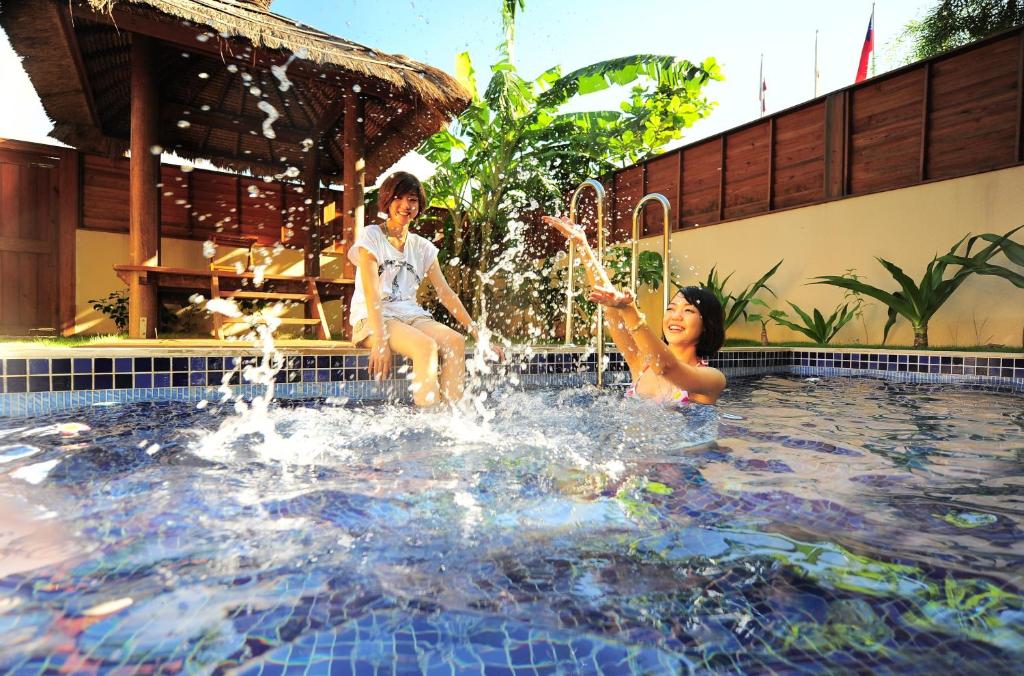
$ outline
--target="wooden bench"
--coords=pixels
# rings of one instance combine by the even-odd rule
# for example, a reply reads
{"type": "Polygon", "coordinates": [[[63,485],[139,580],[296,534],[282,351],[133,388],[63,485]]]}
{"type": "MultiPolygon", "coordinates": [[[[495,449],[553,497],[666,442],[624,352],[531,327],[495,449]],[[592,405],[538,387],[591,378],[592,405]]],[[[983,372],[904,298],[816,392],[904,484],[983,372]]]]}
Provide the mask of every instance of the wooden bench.
{"type": "MultiPolygon", "coordinates": [[[[334,279],[284,275],[262,275],[263,283],[259,289],[254,286],[256,276],[251,272],[238,272],[223,270],[199,270],[167,267],[117,264],[113,266],[119,278],[126,283],[134,276],[138,276],[141,284],[154,284],[162,288],[186,289],[201,292],[208,290],[212,299],[225,298],[300,301],[305,303],[307,316],[303,318],[279,318],[281,324],[313,327],[316,338],[329,341],[330,333],[322,304],[323,300],[343,299],[349,300],[355,279],[334,279]]],[[[217,338],[222,339],[223,324],[247,322],[246,317],[230,318],[214,312],[214,331],[217,338]]]]}

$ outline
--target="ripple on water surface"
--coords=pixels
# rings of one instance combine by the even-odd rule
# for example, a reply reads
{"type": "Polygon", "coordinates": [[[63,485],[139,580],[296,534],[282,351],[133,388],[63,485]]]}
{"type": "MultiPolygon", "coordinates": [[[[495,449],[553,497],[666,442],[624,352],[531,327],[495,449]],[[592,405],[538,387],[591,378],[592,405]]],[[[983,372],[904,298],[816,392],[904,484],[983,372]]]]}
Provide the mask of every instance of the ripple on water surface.
{"type": "Polygon", "coordinates": [[[589,389],[492,393],[480,412],[417,412],[403,406],[334,401],[276,405],[256,421],[174,402],[106,407],[44,421],[5,421],[0,429],[0,509],[6,515],[0,539],[0,669],[25,673],[141,667],[194,671],[238,668],[251,673],[287,667],[421,671],[439,667],[470,671],[527,667],[589,671],[962,670],[965,664],[1007,674],[1024,656],[1024,599],[1021,595],[1024,410],[1020,396],[866,380],[765,377],[734,382],[718,406],[670,410],[589,389]]]}

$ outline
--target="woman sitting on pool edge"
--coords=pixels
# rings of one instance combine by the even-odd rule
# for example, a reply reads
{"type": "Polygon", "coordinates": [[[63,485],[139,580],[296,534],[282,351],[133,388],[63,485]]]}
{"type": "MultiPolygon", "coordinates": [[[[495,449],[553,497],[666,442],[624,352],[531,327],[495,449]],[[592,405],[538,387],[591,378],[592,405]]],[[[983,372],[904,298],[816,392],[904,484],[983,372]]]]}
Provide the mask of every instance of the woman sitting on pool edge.
{"type": "MultiPolygon", "coordinates": [[[[395,172],[384,181],[379,190],[378,206],[385,223],[367,225],[347,254],[358,270],[351,306],[350,322],[353,326],[353,343],[357,346],[368,344],[370,348],[369,372],[376,377],[386,378],[391,367],[393,351],[410,358],[413,363],[412,391],[414,403],[419,406],[432,406],[442,401],[455,402],[462,398],[465,375],[465,336],[434,320],[429,313],[416,302],[416,293],[424,278],[429,279],[436,291],[438,299],[474,338],[478,338],[477,329],[464,305],[446,281],[437,259],[438,249],[428,240],[409,231],[409,227],[426,203],[425,193],[419,180],[409,172],[395,172]],[[367,297],[376,301],[367,304],[367,297]]],[[[500,349],[495,347],[494,351],[500,359],[500,349]]]]}
{"type": "Polygon", "coordinates": [[[590,246],[581,227],[566,220],[545,216],[544,220],[568,238],[576,242],[592,289],[589,299],[607,307],[606,318],[609,332],[628,365],[633,379],[627,395],[669,403],[687,403],[714,404],[726,386],[726,378],[722,372],[707,365],[707,360],[717,352],[724,342],[723,311],[720,303],[710,291],[699,287],[684,287],[672,297],[665,311],[662,326],[665,341],[646,323],[645,316],[636,307],[632,293],[615,289],[590,246]]]}

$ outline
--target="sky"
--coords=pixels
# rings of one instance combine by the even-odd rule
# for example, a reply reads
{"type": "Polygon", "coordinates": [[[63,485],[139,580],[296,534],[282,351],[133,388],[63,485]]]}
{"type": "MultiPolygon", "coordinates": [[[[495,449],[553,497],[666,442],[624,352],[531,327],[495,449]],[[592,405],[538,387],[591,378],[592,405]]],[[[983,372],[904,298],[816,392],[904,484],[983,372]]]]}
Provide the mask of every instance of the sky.
{"type": "MultiPolygon", "coordinates": [[[[898,38],[909,21],[920,17],[934,3],[929,0],[779,0],[719,0],[715,2],[684,0],[528,0],[517,20],[515,62],[522,76],[532,77],[557,64],[564,72],[607,59],[641,53],[671,55],[697,62],[714,55],[726,80],[709,84],[705,93],[719,104],[712,114],[685,132],[684,142],[691,142],[748,122],[761,114],[758,94],[761,57],[763,53],[767,112],[776,112],[813,98],[815,34],[818,30],[820,95],[852,84],[871,11],[875,5],[875,68],[878,75],[903,64],[898,38]]],[[[275,0],[272,11],[382,51],[401,54],[453,73],[456,53],[469,51],[482,89],[501,38],[500,0],[275,0]]],[[[50,124],[10,44],[0,30],[0,80],[6,104],[0,107],[0,137],[47,142],[50,124]]],[[[572,106],[577,110],[615,108],[621,92],[610,91],[582,98],[572,106]]]]}

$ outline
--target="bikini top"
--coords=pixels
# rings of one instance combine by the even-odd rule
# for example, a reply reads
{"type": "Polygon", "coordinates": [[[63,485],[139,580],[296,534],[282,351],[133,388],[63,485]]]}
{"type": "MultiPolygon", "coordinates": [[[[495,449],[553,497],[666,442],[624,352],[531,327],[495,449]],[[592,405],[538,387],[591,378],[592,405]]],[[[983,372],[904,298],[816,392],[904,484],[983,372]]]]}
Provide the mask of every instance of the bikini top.
{"type": "MultiPolygon", "coordinates": [[[[687,405],[690,401],[687,390],[680,389],[675,391],[668,399],[662,400],[665,403],[676,405],[687,405]]],[[[650,367],[646,365],[635,381],[630,384],[625,392],[625,397],[640,398],[636,390],[640,379],[647,373],[650,367]]],[[[708,362],[706,359],[701,359],[696,366],[702,367],[707,366],[708,362]]]]}

